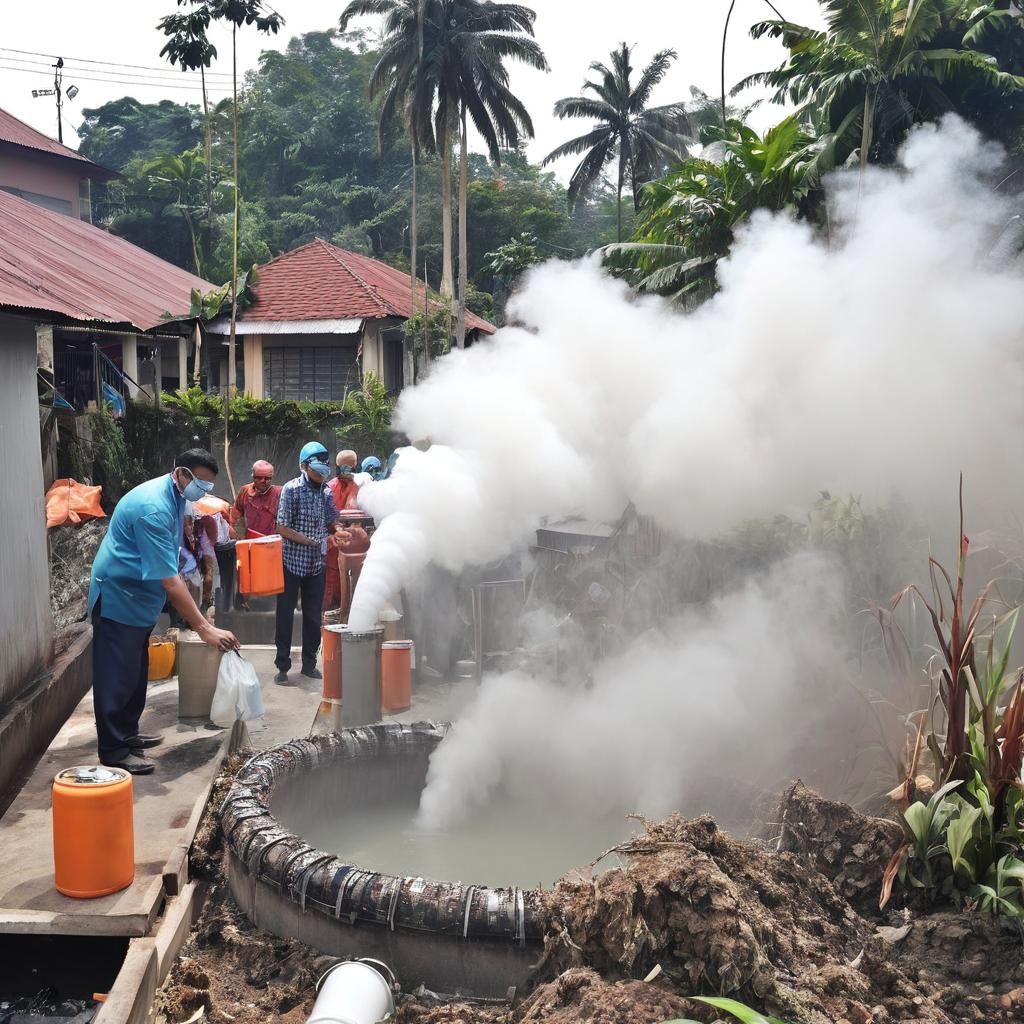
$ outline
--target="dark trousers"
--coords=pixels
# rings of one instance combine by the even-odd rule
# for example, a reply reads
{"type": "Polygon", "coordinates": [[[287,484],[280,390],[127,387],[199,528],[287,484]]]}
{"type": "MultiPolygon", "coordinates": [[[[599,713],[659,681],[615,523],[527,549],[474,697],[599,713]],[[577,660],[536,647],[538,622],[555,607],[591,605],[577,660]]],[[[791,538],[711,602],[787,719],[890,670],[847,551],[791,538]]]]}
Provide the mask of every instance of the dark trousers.
{"type": "Polygon", "coordinates": [[[92,657],[93,671],[93,696],[100,760],[119,761],[129,754],[128,738],[138,735],[140,719],[145,706],[148,678],[148,644],[152,628],[125,625],[103,617],[98,603],[92,615],[93,633],[92,657]]]}
{"type": "Polygon", "coordinates": [[[275,641],[277,650],[275,664],[279,670],[287,672],[291,667],[291,648],[295,608],[300,594],[302,609],[302,669],[315,668],[321,640],[321,609],[325,585],[325,571],[302,577],[293,574],[284,568],[284,591],[277,596],[275,641]]]}

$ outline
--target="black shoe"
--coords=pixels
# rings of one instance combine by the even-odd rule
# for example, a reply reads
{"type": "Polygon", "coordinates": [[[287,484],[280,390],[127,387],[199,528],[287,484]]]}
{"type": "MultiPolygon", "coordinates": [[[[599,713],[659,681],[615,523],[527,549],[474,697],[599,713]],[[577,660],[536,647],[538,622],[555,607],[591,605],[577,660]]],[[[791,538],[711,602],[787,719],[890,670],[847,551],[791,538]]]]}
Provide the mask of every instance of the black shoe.
{"type": "Polygon", "coordinates": [[[315,680],[322,680],[323,677],[321,672],[314,667],[308,669],[304,668],[301,672],[302,676],[315,680]]]}
{"type": "Polygon", "coordinates": [[[147,775],[154,772],[154,763],[134,753],[130,753],[119,761],[101,759],[101,763],[108,767],[123,769],[133,775],[147,775]]]}
{"type": "Polygon", "coordinates": [[[274,678],[274,682],[281,685],[288,685],[288,672],[280,669],[274,678]]]}
{"type": "Polygon", "coordinates": [[[125,739],[126,745],[133,750],[147,749],[157,746],[163,742],[163,737],[157,735],[143,734],[139,734],[125,739]]]}

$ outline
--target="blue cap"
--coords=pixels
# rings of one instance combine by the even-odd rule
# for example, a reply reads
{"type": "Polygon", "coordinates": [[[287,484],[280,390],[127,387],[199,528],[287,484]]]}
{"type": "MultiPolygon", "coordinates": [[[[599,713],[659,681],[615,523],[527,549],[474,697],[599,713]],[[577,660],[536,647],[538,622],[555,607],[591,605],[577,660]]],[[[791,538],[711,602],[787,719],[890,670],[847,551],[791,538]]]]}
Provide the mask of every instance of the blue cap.
{"type": "Polygon", "coordinates": [[[315,456],[320,455],[327,456],[328,454],[326,447],[322,443],[313,441],[305,444],[301,450],[299,460],[300,464],[304,463],[315,456]]]}
{"type": "Polygon", "coordinates": [[[380,460],[375,456],[368,456],[363,461],[361,465],[362,472],[368,472],[373,469],[378,469],[382,466],[380,460]]]}

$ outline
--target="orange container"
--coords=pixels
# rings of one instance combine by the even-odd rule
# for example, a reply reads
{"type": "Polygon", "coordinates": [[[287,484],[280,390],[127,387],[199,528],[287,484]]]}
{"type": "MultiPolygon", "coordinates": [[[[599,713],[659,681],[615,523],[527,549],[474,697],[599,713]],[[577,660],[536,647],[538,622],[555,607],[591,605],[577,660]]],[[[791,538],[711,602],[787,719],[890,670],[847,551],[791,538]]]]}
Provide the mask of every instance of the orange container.
{"type": "Polygon", "coordinates": [[[135,878],[132,775],[118,768],[78,766],[61,771],[55,778],[52,789],[52,816],[54,851],[55,887],[64,895],[83,899],[104,896],[127,888],[135,878]]]}
{"type": "Polygon", "coordinates": [[[322,630],[323,662],[323,690],[322,695],[324,699],[342,700],[342,692],[341,634],[346,627],[342,625],[325,625],[322,630]]]}
{"type": "Polygon", "coordinates": [[[238,541],[235,546],[238,571],[238,592],[245,595],[260,596],[268,596],[282,593],[284,589],[284,581],[282,551],[282,537],[276,536],[238,541]]]}
{"type": "Polygon", "coordinates": [[[164,680],[170,676],[174,666],[176,646],[173,641],[155,643],[151,641],[148,650],[148,681],[164,680]]]}
{"type": "Polygon", "coordinates": [[[381,686],[382,708],[384,713],[391,714],[407,710],[411,703],[411,676],[413,643],[409,641],[390,641],[382,643],[381,652],[381,686]]]}

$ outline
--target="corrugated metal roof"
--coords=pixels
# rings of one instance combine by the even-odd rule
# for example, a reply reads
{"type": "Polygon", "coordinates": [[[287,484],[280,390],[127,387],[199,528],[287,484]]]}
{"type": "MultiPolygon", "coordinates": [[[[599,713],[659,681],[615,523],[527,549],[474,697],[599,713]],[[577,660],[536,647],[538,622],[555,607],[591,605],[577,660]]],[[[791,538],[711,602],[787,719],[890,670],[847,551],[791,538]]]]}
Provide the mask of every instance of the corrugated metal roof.
{"type": "Polygon", "coordinates": [[[163,312],[187,317],[192,287],[207,292],[216,286],[161,259],[127,241],[77,219],[44,209],[0,190],[0,306],[56,313],[75,320],[125,324],[144,331],[164,322],[163,312]]]}
{"type": "MultiPolygon", "coordinates": [[[[352,319],[408,318],[414,311],[408,274],[370,257],[341,249],[321,239],[317,239],[273,260],[259,269],[254,301],[242,315],[241,320],[278,321],[352,319]]],[[[496,327],[467,311],[467,328],[493,334],[496,327]]],[[[415,312],[422,310],[423,294],[422,284],[419,289],[415,312]]]]}
{"type": "Polygon", "coordinates": [[[0,141],[75,161],[84,165],[82,171],[84,176],[96,178],[105,178],[116,177],[116,173],[97,164],[73,150],[42,133],[0,108],[0,141]]]}

